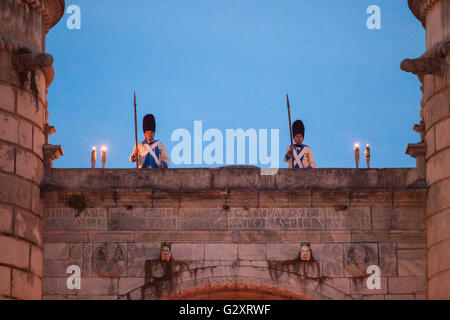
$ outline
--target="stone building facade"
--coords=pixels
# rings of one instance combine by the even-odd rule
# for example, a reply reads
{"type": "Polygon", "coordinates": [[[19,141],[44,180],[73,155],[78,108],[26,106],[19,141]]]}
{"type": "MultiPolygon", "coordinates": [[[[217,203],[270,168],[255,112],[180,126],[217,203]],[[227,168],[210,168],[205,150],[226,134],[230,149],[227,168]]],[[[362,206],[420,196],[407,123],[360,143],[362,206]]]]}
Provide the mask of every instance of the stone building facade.
{"type": "Polygon", "coordinates": [[[421,122],[413,127],[421,136],[421,142],[407,146],[407,153],[417,159],[417,168],[401,169],[350,169],[280,170],[276,175],[261,175],[260,169],[249,167],[228,167],[213,169],[128,170],[78,169],[52,169],[52,161],[63,154],[61,147],[49,145],[49,135],[56,131],[48,122],[47,90],[53,79],[52,57],[45,53],[45,35],[63,16],[65,5],[64,0],[1,0],[0,8],[0,299],[356,299],[450,299],[450,135],[449,42],[450,0],[409,0],[410,9],[426,28],[427,51],[420,58],[403,60],[400,68],[417,75],[422,83],[421,122]],[[69,289],[67,269],[77,265],[81,273],[81,287],[69,289]],[[373,288],[368,285],[370,265],[380,269],[380,286],[373,288]],[[310,259],[301,259],[303,250],[310,259]]]}

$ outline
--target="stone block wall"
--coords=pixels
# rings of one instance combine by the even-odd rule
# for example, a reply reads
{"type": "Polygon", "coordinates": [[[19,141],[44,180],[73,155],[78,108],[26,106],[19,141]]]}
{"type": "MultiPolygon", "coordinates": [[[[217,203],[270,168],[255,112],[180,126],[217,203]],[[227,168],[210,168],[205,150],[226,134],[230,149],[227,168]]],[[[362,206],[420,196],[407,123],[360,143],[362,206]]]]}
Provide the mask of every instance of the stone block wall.
{"type": "Polygon", "coordinates": [[[43,299],[206,299],[210,298],[299,299],[423,299],[427,298],[426,281],[426,248],[425,209],[426,189],[410,188],[417,177],[415,169],[356,170],[352,169],[280,170],[277,175],[263,177],[258,169],[229,167],[214,169],[134,170],[98,170],[53,169],[51,182],[45,186],[45,210],[43,299]],[[366,267],[377,264],[381,270],[381,289],[369,290],[366,285],[366,267]],[[81,268],[81,289],[68,289],[66,268],[74,264],[81,268]],[[303,241],[311,244],[313,258],[312,262],[301,262],[298,257],[303,241]],[[168,263],[162,263],[159,258],[162,245],[170,246],[173,259],[168,263]],[[355,251],[362,257],[360,262],[355,255],[355,251]],[[78,208],[86,207],[78,216],[78,208]]]}
{"type": "Polygon", "coordinates": [[[44,172],[43,150],[44,140],[44,124],[48,118],[46,92],[50,82],[51,67],[44,69],[36,65],[29,68],[20,63],[15,66],[14,59],[19,55],[25,53],[38,55],[45,52],[45,34],[60,18],[64,9],[64,1],[54,0],[30,1],[12,0],[1,0],[0,5],[0,299],[40,299],[42,288],[42,255],[43,205],[40,196],[40,185],[44,172]]]}
{"type": "Polygon", "coordinates": [[[420,21],[426,30],[426,51],[421,57],[411,60],[410,67],[405,69],[416,74],[423,85],[421,89],[423,93],[420,115],[423,120],[426,149],[426,181],[429,188],[427,200],[428,276],[428,290],[430,299],[450,299],[450,69],[450,0],[409,0],[411,10],[420,21]]]}

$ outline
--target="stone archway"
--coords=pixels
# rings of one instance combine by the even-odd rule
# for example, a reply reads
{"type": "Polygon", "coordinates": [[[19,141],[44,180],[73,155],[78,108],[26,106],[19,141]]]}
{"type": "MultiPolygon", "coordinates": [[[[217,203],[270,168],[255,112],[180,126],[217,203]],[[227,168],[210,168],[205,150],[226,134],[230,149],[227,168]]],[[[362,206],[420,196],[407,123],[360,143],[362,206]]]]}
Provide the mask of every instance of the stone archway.
{"type": "Polygon", "coordinates": [[[183,290],[162,299],[165,300],[311,300],[311,298],[293,293],[283,289],[273,287],[269,287],[261,285],[251,285],[244,283],[237,283],[234,285],[220,285],[199,287],[187,290],[183,290]]]}
{"type": "Polygon", "coordinates": [[[349,294],[341,290],[334,280],[321,276],[317,263],[313,262],[305,264],[296,260],[273,263],[268,263],[267,267],[261,267],[242,265],[236,262],[226,265],[211,263],[206,265],[204,261],[193,261],[189,262],[172,260],[164,264],[159,259],[146,261],[146,284],[127,294],[125,299],[162,300],[201,300],[216,299],[235,300],[239,299],[248,300],[270,300],[274,299],[293,300],[300,300],[315,299],[319,300],[338,299],[344,299],[349,294]]]}

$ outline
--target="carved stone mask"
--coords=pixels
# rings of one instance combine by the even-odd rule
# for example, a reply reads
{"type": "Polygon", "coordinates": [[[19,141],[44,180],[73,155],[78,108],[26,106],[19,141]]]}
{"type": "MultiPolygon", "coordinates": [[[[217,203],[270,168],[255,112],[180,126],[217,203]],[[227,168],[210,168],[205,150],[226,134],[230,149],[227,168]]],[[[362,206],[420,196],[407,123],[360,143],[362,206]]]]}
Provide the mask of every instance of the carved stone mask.
{"type": "Polygon", "coordinates": [[[311,249],[309,244],[302,244],[300,254],[300,260],[303,261],[310,261],[311,259],[311,249]]]}
{"type": "Polygon", "coordinates": [[[161,261],[169,261],[171,258],[171,251],[169,247],[168,246],[164,246],[161,250],[161,261]]]}
{"type": "Polygon", "coordinates": [[[110,245],[103,249],[104,259],[106,262],[110,262],[114,260],[116,253],[116,247],[114,246],[110,246],[110,245]]]}

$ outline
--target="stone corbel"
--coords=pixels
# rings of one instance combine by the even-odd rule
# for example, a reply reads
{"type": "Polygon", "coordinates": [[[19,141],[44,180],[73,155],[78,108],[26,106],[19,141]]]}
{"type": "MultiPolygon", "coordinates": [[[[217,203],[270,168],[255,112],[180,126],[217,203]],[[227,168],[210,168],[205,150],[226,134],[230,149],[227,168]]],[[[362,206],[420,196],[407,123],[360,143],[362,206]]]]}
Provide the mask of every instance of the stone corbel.
{"type": "Polygon", "coordinates": [[[438,43],[426,52],[420,57],[415,59],[406,59],[402,61],[400,67],[403,71],[410,72],[417,75],[422,83],[425,75],[430,74],[438,75],[442,76],[447,66],[445,57],[449,54],[450,50],[450,38],[438,43]]]}
{"type": "Polygon", "coordinates": [[[425,124],[423,120],[420,120],[422,121],[418,124],[415,124],[413,128],[413,130],[419,133],[420,134],[421,142],[424,142],[425,134],[425,124]]]}
{"type": "Polygon", "coordinates": [[[45,144],[48,145],[49,143],[49,136],[54,133],[56,132],[56,130],[54,126],[51,126],[47,123],[46,122],[44,128],[45,140],[45,144]]]}
{"type": "Polygon", "coordinates": [[[44,180],[50,180],[51,176],[51,170],[53,167],[53,160],[57,159],[62,156],[64,155],[64,153],[61,146],[59,145],[44,144],[43,148],[44,154],[44,180]]]}
{"type": "Polygon", "coordinates": [[[426,187],[426,143],[424,142],[413,144],[409,144],[405,153],[416,159],[417,179],[411,186],[418,187],[426,187]]]}
{"type": "Polygon", "coordinates": [[[51,54],[43,53],[33,53],[26,49],[19,51],[13,55],[13,59],[12,63],[15,70],[20,73],[27,73],[31,71],[41,70],[43,71],[46,83],[46,88],[49,88],[54,78],[54,69],[53,64],[54,60],[51,54]]]}

